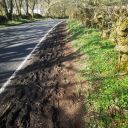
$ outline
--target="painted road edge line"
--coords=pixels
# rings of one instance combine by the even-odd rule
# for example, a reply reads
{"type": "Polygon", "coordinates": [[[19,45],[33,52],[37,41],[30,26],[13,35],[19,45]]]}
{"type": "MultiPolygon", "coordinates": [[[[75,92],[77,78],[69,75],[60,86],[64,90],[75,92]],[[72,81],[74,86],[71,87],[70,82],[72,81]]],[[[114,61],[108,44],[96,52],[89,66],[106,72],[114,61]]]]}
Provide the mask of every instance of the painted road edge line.
{"type": "Polygon", "coordinates": [[[53,27],[46,33],[35,47],[31,52],[20,65],[12,75],[3,85],[0,89],[0,94],[3,93],[6,88],[11,82],[11,80],[15,78],[17,73],[20,71],[27,61],[38,48],[40,45],[47,37],[58,25],[64,22],[65,21],[62,21],[58,23],[53,27]]]}

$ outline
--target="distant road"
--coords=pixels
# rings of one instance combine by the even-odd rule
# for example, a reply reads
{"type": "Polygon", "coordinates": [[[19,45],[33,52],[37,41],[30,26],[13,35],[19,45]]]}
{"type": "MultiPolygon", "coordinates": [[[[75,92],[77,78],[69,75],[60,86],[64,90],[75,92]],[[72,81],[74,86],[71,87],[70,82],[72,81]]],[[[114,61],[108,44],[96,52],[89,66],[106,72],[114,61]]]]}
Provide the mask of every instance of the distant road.
{"type": "Polygon", "coordinates": [[[39,21],[18,26],[8,27],[0,29],[0,88],[8,79],[15,71],[18,67],[23,61],[30,53],[36,45],[41,39],[48,31],[50,29],[62,20],[42,20],[44,21],[39,21]]]}

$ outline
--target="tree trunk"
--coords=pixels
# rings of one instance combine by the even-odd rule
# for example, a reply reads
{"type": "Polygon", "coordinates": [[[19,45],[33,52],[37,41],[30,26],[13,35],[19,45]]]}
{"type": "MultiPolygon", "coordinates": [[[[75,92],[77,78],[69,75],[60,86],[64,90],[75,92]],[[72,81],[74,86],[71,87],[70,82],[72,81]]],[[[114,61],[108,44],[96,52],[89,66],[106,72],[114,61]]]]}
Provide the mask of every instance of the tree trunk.
{"type": "Polygon", "coordinates": [[[35,6],[37,2],[37,0],[33,0],[32,11],[32,18],[34,16],[34,12],[35,6]]]}
{"type": "Polygon", "coordinates": [[[15,0],[15,2],[17,10],[19,16],[21,16],[22,12],[21,14],[22,3],[22,0],[17,0],[19,1],[15,0]]]}
{"type": "Polygon", "coordinates": [[[8,18],[8,14],[9,14],[7,6],[6,0],[2,0],[3,3],[2,4],[6,17],[8,18]]]}
{"type": "Polygon", "coordinates": [[[29,7],[28,0],[26,0],[26,14],[28,17],[29,13],[29,7]]]}
{"type": "Polygon", "coordinates": [[[19,14],[21,17],[22,14],[22,10],[21,12],[23,0],[19,0],[19,14]]]}
{"type": "Polygon", "coordinates": [[[15,0],[16,8],[19,16],[19,6],[17,0],[15,0]]]}
{"type": "Polygon", "coordinates": [[[8,1],[10,2],[9,5],[10,6],[8,15],[8,19],[11,19],[12,21],[13,9],[13,0],[8,1]]]}

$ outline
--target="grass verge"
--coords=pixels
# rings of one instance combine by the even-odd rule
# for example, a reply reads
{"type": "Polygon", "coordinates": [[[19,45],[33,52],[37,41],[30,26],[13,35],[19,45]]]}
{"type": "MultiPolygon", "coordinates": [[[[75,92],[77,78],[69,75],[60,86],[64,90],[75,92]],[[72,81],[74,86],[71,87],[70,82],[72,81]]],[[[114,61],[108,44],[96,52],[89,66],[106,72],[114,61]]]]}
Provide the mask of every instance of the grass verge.
{"type": "MultiPolygon", "coordinates": [[[[128,76],[122,76],[118,75],[117,68],[117,54],[115,50],[114,51],[114,46],[110,41],[101,39],[100,37],[100,33],[98,30],[94,29],[90,29],[85,27],[74,21],[69,21],[68,23],[68,27],[72,35],[72,40],[73,45],[77,50],[77,52],[81,53],[89,57],[88,66],[82,66],[79,71],[79,73],[82,79],[86,80],[91,85],[91,89],[89,90],[87,95],[85,95],[85,106],[87,114],[85,118],[86,127],[91,128],[128,128],[128,76]]],[[[85,60],[80,60],[82,61],[78,63],[84,63],[85,60]]]]}
{"type": "Polygon", "coordinates": [[[0,28],[11,26],[14,26],[27,23],[30,23],[38,20],[39,19],[34,19],[28,20],[30,19],[25,19],[19,18],[21,19],[7,21],[7,22],[0,24],[0,28]]]}

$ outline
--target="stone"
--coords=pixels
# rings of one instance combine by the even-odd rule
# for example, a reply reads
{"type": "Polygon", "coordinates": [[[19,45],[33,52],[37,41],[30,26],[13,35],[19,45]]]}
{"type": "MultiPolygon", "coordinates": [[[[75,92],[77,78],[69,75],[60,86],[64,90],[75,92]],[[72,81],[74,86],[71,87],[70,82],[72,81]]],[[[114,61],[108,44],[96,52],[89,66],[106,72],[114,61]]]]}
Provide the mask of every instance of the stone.
{"type": "Polygon", "coordinates": [[[119,52],[126,53],[128,53],[128,45],[123,45],[125,46],[121,45],[116,45],[115,49],[119,52]]]}

